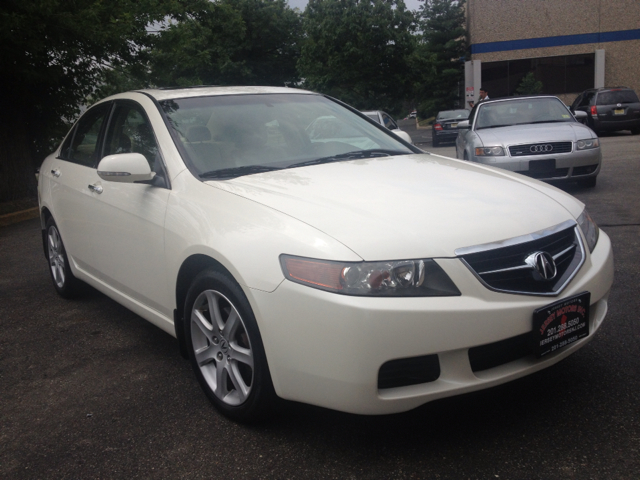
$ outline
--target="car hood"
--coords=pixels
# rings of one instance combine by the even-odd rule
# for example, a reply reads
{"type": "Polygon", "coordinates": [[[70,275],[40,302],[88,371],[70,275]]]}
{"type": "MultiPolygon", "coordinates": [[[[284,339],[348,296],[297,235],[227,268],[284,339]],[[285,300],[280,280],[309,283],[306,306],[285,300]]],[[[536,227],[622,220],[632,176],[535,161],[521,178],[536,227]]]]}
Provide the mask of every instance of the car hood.
{"type": "Polygon", "coordinates": [[[592,138],[597,137],[590,128],[579,123],[549,123],[547,124],[539,124],[493,128],[476,130],[475,132],[483,143],[483,146],[495,146],[499,145],[506,146],[510,145],[549,142],[571,141],[574,142],[581,139],[592,138]]]}
{"type": "Polygon", "coordinates": [[[365,260],[380,260],[455,256],[455,249],[499,241],[535,232],[577,217],[584,207],[579,201],[555,188],[502,170],[429,154],[411,155],[358,160],[296,168],[241,177],[232,180],[207,182],[212,186],[272,208],[297,219],[322,231],[345,245],[365,260]]]}

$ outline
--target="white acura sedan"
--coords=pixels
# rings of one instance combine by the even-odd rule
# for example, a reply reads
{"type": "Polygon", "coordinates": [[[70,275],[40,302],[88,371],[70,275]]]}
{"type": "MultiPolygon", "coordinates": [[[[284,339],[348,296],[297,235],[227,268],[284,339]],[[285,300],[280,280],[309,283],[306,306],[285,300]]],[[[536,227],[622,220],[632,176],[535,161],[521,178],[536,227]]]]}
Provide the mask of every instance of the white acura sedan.
{"type": "Polygon", "coordinates": [[[348,106],[320,94],[287,88],[247,87],[199,87],[182,89],[144,90],[115,95],[98,102],[81,117],[57,150],[42,164],[38,187],[43,237],[54,287],[64,297],[76,296],[86,282],[177,338],[182,354],[189,358],[202,389],[221,412],[237,420],[250,420],[265,414],[278,397],[360,414],[381,414],[406,411],[434,399],[494,386],[551,366],[588,343],[603,323],[614,274],[610,239],[595,224],[580,201],[549,185],[503,170],[422,152],[348,106]],[[340,129],[318,127],[321,118],[334,118],[340,129]]]}

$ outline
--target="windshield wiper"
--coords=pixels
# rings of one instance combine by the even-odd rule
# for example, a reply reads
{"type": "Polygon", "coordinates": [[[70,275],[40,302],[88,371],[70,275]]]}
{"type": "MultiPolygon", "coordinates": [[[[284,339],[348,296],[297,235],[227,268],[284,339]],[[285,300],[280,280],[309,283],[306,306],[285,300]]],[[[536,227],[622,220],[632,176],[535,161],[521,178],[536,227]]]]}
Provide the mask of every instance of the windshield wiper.
{"type": "Polygon", "coordinates": [[[286,168],[292,168],[304,166],[316,165],[346,160],[366,158],[382,157],[396,155],[407,155],[411,152],[397,151],[399,150],[374,149],[370,149],[368,150],[360,150],[314,159],[292,164],[286,168]]]}
{"type": "Polygon", "coordinates": [[[246,175],[273,171],[282,169],[279,167],[256,165],[250,165],[248,166],[235,167],[209,171],[199,174],[199,178],[214,179],[231,179],[246,175]]]}
{"type": "Polygon", "coordinates": [[[478,127],[477,130],[491,128],[507,127],[509,126],[518,125],[520,124],[501,124],[497,125],[493,125],[484,127],[478,127]]]}
{"type": "Polygon", "coordinates": [[[566,120],[543,120],[541,121],[536,121],[527,123],[530,124],[534,124],[551,123],[564,123],[568,121],[566,120]]]}

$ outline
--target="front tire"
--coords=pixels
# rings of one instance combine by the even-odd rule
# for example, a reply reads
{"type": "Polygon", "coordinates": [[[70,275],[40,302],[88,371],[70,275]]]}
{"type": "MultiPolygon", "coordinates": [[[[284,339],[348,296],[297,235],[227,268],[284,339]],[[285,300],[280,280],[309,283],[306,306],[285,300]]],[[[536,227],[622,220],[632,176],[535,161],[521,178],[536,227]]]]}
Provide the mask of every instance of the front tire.
{"type": "Polygon", "coordinates": [[[58,294],[65,298],[75,298],[83,292],[84,284],[74,276],[70,267],[70,263],[60,233],[54,220],[50,217],[46,223],[46,230],[45,237],[46,251],[50,267],[49,272],[50,272],[53,284],[58,294]]]}
{"type": "Polygon", "coordinates": [[[212,403],[222,414],[236,421],[247,422],[263,418],[273,405],[275,396],[260,334],[250,305],[239,285],[228,274],[208,269],[197,276],[188,291],[184,315],[185,336],[191,364],[199,383],[212,403]]]}

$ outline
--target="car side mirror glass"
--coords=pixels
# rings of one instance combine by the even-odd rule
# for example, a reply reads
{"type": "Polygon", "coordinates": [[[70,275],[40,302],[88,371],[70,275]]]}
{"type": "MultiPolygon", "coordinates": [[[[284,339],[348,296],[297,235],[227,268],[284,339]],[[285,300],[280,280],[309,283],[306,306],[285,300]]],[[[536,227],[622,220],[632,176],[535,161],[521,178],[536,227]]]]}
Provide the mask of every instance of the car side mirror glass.
{"type": "Polygon", "coordinates": [[[102,179],[106,181],[126,183],[142,182],[152,180],[156,174],[151,171],[149,164],[144,156],[138,153],[124,153],[105,156],[99,163],[97,170],[98,176],[102,179]]]}
{"type": "Polygon", "coordinates": [[[464,121],[459,122],[456,128],[459,129],[469,129],[470,127],[469,121],[468,120],[464,120],[464,121]]]}

